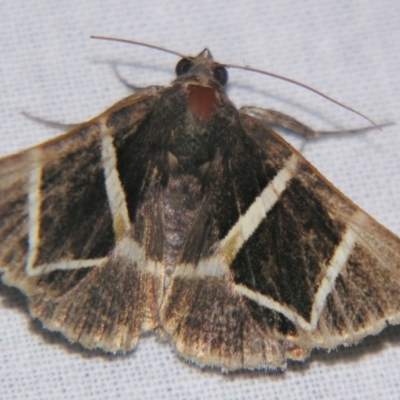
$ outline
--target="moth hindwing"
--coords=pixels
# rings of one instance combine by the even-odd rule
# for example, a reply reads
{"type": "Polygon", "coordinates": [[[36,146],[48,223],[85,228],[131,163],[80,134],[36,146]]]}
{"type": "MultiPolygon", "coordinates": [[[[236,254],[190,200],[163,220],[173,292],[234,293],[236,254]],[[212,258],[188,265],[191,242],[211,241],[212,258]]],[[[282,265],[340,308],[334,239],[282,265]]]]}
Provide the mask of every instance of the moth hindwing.
{"type": "Polygon", "coordinates": [[[108,352],[134,350],[141,333],[152,330],[169,339],[184,358],[204,366],[216,366],[226,370],[246,368],[285,367],[287,359],[304,360],[314,346],[331,349],[341,344],[350,344],[400,321],[400,240],[356,206],[321,176],[305,159],[270,128],[257,108],[257,118],[251,115],[251,108],[236,109],[225,94],[226,71],[213,60],[206,48],[196,57],[186,58],[177,65],[178,77],[169,86],[143,89],[121,101],[99,116],[50,141],[0,160],[0,264],[3,283],[20,289],[28,296],[31,315],[41,320],[46,328],[57,331],[88,348],[100,348],[108,352]]]}

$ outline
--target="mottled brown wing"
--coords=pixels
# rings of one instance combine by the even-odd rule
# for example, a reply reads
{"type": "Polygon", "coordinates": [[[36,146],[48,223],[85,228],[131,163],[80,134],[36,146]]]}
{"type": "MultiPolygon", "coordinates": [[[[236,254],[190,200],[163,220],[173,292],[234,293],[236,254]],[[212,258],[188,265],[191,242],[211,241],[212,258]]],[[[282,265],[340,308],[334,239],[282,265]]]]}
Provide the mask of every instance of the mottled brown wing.
{"type": "Polygon", "coordinates": [[[156,260],[147,257],[142,247],[144,242],[152,242],[157,223],[153,223],[154,213],[148,209],[148,201],[157,209],[157,184],[149,172],[152,161],[145,155],[132,153],[130,143],[137,140],[139,128],[144,125],[158,96],[154,91],[130,96],[96,118],[53,140],[0,160],[0,269],[4,283],[19,288],[28,296],[31,314],[39,318],[48,329],[60,331],[70,340],[78,341],[88,348],[100,347],[107,351],[128,350],[135,346],[141,330],[152,329],[157,322],[156,309],[162,289],[162,272],[156,260]],[[138,188],[146,188],[146,193],[137,189],[128,202],[125,194],[127,182],[120,173],[121,165],[130,157],[139,158],[136,170],[128,172],[138,188]],[[143,219],[151,228],[143,229],[143,219]],[[130,214],[133,206],[136,214],[130,214]]]}
{"type": "MultiPolygon", "coordinates": [[[[177,350],[183,357],[201,365],[216,366],[226,370],[250,368],[284,367],[288,359],[304,360],[313,347],[334,348],[341,344],[355,343],[369,334],[376,334],[389,324],[400,323],[400,239],[380,225],[337,190],[296,151],[266,125],[242,112],[240,119],[247,138],[262,154],[248,150],[247,160],[260,160],[262,165],[243,163],[243,158],[235,156],[235,148],[230,154],[229,163],[224,163],[223,156],[214,160],[208,170],[219,171],[219,178],[209,180],[219,183],[222,175],[226,178],[222,189],[210,184],[208,193],[218,193],[223,197],[232,190],[239,216],[216,247],[198,262],[184,259],[176,268],[162,305],[161,318],[162,325],[175,343],[177,350]],[[241,180],[240,175],[231,172],[241,170],[258,178],[241,180]],[[248,192],[258,192],[250,205],[244,206],[248,192]]],[[[212,226],[221,226],[220,216],[228,212],[215,202],[210,202],[210,213],[216,218],[212,226]]]]}
{"type": "MultiPolygon", "coordinates": [[[[180,77],[165,89],[149,89],[127,98],[93,120],[52,141],[0,161],[0,266],[3,282],[19,288],[28,296],[32,315],[41,319],[47,328],[60,331],[70,339],[90,348],[99,347],[107,351],[129,350],[135,346],[141,331],[154,329],[171,339],[182,356],[201,365],[217,366],[225,369],[284,367],[287,359],[303,360],[313,347],[333,348],[340,344],[349,344],[400,320],[400,240],[381,226],[336,190],[297,152],[266,125],[234,107],[206,67],[205,76],[194,74],[180,77]]],[[[214,66],[206,51],[198,56],[199,67],[214,66]]]]}

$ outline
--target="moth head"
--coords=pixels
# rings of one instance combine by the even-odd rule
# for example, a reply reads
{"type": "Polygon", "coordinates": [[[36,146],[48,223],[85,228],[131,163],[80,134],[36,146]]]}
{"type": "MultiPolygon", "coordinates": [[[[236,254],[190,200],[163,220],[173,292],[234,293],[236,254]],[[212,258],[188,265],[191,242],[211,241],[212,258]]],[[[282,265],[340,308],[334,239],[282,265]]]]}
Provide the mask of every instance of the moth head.
{"type": "Polygon", "coordinates": [[[228,80],[228,74],[225,67],[243,70],[250,71],[277,78],[297,85],[305,88],[350,111],[362,117],[367,120],[378,129],[381,130],[383,129],[367,116],[352,108],[347,106],[342,103],[307,85],[293,79],[274,73],[246,66],[231,64],[220,64],[214,62],[210,51],[206,48],[195,57],[187,56],[175,51],[158,46],[136,41],[116,38],[97,36],[91,36],[91,38],[115,41],[133,44],[155,49],[181,57],[176,67],[176,73],[178,77],[188,74],[202,76],[211,79],[220,85],[225,86],[228,80]]]}
{"type": "Polygon", "coordinates": [[[188,74],[195,75],[200,75],[205,77],[210,78],[218,82],[221,86],[225,86],[228,81],[228,74],[227,69],[223,66],[219,64],[214,62],[211,52],[206,48],[194,57],[185,57],[180,60],[177,64],[175,70],[178,77],[188,74]]]}

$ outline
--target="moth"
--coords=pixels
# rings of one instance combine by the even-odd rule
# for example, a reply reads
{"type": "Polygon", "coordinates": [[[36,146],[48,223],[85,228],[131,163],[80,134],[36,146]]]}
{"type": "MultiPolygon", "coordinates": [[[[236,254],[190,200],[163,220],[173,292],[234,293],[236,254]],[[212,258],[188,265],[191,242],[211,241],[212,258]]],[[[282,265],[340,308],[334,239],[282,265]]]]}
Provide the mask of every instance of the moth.
{"type": "Polygon", "coordinates": [[[60,332],[71,341],[90,349],[99,348],[107,352],[126,352],[135,349],[141,334],[150,331],[171,342],[180,356],[201,366],[218,367],[225,371],[241,369],[284,368],[288,360],[304,360],[315,347],[329,349],[358,342],[367,335],[376,334],[388,325],[400,323],[400,239],[378,223],[336,189],[294,149],[269,126],[271,122],[293,127],[307,135],[314,132],[293,119],[271,111],[253,107],[235,108],[223,90],[227,80],[226,65],[215,62],[208,49],[193,57],[183,56],[176,66],[177,78],[167,87],[154,86],[138,90],[100,115],[51,140],[0,160],[0,268],[3,283],[18,288],[28,297],[31,316],[40,319],[46,329],[60,332]]]}

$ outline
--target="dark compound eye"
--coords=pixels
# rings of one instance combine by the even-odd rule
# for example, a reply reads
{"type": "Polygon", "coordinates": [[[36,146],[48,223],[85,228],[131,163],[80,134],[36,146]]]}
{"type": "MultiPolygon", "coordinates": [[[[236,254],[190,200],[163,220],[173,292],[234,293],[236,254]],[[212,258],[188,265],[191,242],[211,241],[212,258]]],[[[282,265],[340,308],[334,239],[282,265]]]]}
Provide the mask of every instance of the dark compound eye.
{"type": "Polygon", "coordinates": [[[214,69],[213,75],[217,82],[221,84],[223,86],[227,83],[228,79],[228,73],[225,67],[218,67],[214,69]]]}
{"type": "Polygon", "coordinates": [[[178,76],[180,76],[188,72],[191,68],[193,64],[191,63],[193,62],[187,59],[181,59],[177,64],[175,69],[177,77],[178,76]]]}

